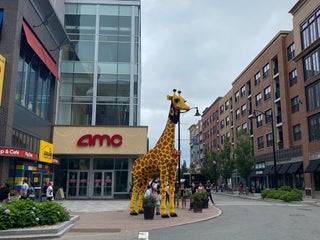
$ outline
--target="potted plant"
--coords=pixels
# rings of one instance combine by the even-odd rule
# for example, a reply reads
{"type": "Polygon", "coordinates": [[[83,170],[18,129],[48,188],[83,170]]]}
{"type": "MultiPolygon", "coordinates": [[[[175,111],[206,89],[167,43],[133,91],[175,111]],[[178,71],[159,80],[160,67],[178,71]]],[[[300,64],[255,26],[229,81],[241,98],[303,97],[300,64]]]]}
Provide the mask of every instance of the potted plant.
{"type": "Polygon", "coordinates": [[[150,195],[149,196],[145,196],[143,199],[143,207],[144,219],[148,219],[150,220],[154,219],[155,212],[156,198],[150,195]]]}
{"type": "Polygon", "coordinates": [[[193,194],[192,194],[190,198],[192,200],[193,206],[193,211],[196,212],[201,213],[203,208],[203,203],[206,198],[207,200],[207,193],[205,192],[197,192],[193,194]]]}

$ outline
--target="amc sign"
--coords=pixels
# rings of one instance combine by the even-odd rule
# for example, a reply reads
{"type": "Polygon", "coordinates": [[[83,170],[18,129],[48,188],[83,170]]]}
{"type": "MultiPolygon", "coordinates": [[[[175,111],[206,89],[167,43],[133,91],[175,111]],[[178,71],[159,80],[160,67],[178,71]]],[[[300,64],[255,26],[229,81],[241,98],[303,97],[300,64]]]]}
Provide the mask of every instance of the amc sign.
{"type": "Polygon", "coordinates": [[[80,137],[77,142],[77,146],[82,147],[93,146],[97,145],[96,144],[98,140],[99,146],[103,146],[105,141],[106,146],[111,146],[118,147],[122,145],[122,136],[118,134],[116,134],[112,136],[110,136],[106,134],[102,135],[98,134],[93,135],[89,134],[87,134],[80,137]]]}

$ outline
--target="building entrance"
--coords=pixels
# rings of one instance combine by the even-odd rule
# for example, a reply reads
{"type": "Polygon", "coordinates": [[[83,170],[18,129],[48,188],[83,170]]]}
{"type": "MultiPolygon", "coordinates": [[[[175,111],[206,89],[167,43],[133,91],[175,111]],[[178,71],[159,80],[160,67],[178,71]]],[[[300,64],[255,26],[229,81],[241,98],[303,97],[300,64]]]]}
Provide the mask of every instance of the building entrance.
{"type": "Polygon", "coordinates": [[[93,191],[93,196],[98,197],[112,197],[113,195],[113,172],[111,171],[96,171],[94,172],[93,191]]]}
{"type": "Polygon", "coordinates": [[[72,197],[87,197],[88,195],[88,178],[89,172],[87,171],[69,171],[68,176],[68,187],[67,196],[72,197]]]}

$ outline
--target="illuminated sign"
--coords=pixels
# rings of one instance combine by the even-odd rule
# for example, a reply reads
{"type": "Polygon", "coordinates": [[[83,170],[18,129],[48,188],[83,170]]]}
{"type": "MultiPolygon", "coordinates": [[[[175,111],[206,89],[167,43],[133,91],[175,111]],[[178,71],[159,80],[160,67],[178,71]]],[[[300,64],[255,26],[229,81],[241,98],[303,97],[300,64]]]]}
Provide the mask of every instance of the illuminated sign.
{"type": "Polygon", "coordinates": [[[108,134],[101,135],[97,134],[93,135],[89,134],[87,134],[80,137],[77,142],[77,146],[82,147],[91,146],[95,146],[98,139],[99,143],[99,146],[102,146],[104,142],[106,142],[106,146],[110,146],[118,147],[122,145],[122,136],[118,134],[116,134],[112,136],[106,135],[108,134]]]}

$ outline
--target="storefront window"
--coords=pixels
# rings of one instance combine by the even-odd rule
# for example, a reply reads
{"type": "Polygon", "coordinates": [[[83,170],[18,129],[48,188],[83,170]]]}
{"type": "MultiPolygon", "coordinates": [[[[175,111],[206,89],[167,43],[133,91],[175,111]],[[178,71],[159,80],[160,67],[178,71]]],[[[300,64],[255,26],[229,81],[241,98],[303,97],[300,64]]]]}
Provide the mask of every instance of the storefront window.
{"type": "Polygon", "coordinates": [[[124,158],[119,158],[115,159],[115,169],[122,169],[120,170],[128,169],[128,159],[124,158]]]}
{"type": "Polygon", "coordinates": [[[81,158],[79,159],[70,159],[69,162],[69,169],[76,170],[74,169],[85,170],[89,169],[90,163],[90,159],[81,158]]]}
{"type": "Polygon", "coordinates": [[[112,158],[98,158],[94,159],[93,169],[109,169],[113,170],[114,168],[114,159],[112,158]]]}
{"type": "Polygon", "coordinates": [[[115,174],[115,180],[114,178],[115,184],[115,192],[128,192],[128,171],[116,171],[115,174]]]}

